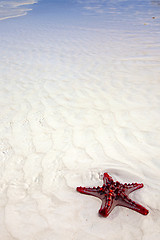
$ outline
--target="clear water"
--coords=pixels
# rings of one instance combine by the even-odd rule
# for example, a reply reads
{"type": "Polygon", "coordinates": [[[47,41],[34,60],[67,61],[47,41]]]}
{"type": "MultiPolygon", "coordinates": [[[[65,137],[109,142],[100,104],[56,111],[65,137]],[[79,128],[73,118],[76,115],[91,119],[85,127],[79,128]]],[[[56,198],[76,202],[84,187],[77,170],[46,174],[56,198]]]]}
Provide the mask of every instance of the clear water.
{"type": "Polygon", "coordinates": [[[59,1],[46,1],[37,2],[27,1],[22,3],[31,3],[19,6],[20,1],[0,1],[0,30],[0,103],[1,107],[0,124],[0,204],[1,222],[0,235],[3,240],[13,240],[18,239],[28,240],[73,239],[77,240],[86,238],[90,240],[114,239],[158,239],[159,233],[159,226],[160,194],[159,190],[160,156],[160,57],[160,8],[159,1],[59,1]],[[132,198],[150,210],[149,215],[144,216],[125,208],[117,207],[107,219],[100,218],[97,213],[100,206],[100,200],[78,194],[75,190],[77,186],[94,186],[101,185],[102,181],[101,176],[104,171],[109,172],[114,179],[123,182],[144,182],[144,188],[132,194],[132,198]]]}

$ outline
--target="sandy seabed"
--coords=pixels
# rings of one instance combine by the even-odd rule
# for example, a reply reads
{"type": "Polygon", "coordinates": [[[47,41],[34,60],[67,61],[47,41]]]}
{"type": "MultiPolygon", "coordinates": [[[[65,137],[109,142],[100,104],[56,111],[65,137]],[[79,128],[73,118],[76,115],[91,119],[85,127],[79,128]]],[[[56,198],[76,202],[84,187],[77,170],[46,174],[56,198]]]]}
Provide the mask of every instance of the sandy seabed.
{"type": "Polygon", "coordinates": [[[160,232],[160,109],[160,84],[159,33],[148,34],[149,30],[133,32],[118,29],[101,29],[82,27],[74,27],[56,26],[56,24],[39,24],[35,22],[24,22],[24,18],[1,21],[0,68],[0,193],[0,240],[96,240],[142,240],[159,240],[160,232]],[[123,182],[144,182],[144,188],[129,194],[131,198],[149,209],[149,215],[144,216],[126,208],[116,207],[107,218],[102,218],[97,215],[101,203],[98,199],[76,193],[76,186],[97,186],[102,184],[102,175],[106,170],[114,179],[123,182]]]}

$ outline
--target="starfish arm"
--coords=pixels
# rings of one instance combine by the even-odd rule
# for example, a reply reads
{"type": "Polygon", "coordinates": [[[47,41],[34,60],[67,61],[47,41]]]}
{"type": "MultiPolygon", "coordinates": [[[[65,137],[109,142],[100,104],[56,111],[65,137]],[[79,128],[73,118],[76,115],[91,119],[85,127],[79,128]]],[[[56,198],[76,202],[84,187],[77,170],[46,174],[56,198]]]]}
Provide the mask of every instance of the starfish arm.
{"type": "Polygon", "coordinates": [[[133,210],[140,213],[144,215],[147,215],[149,211],[141,205],[131,200],[128,196],[124,195],[122,196],[121,197],[121,201],[119,198],[119,203],[117,205],[123,206],[133,210]]]}
{"type": "Polygon", "coordinates": [[[110,198],[107,197],[103,199],[102,202],[101,208],[99,210],[99,214],[103,216],[104,217],[106,217],[110,214],[114,207],[113,200],[114,199],[110,198]]]}
{"type": "Polygon", "coordinates": [[[113,182],[113,180],[111,176],[107,173],[104,173],[103,182],[105,185],[111,182],[113,182]]]}
{"type": "Polygon", "coordinates": [[[141,184],[135,183],[131,183],[133,184],[124,184],[125,188],[125,192],[127,195],[134,191],[143,187],[144,186],[141,182],[141,184]]]}
{"type": "Polygon", "coordinates": [[[100,193],[101,192],[97,192],[99,191],[98,188],[91,188],[81,187],[77,187],[77,191],[81,193],[94,196],[99,198],[102,199],[102,197],[100,193]]]}

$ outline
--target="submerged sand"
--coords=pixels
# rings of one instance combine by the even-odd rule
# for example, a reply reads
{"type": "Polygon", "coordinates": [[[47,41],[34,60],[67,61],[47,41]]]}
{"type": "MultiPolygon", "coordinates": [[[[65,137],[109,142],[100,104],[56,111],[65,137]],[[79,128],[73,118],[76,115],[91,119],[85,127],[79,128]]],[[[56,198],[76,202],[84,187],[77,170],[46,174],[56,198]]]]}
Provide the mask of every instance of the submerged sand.
{"type": "Polygon", "coordinates": [[[111,27],[99,29],[99,28],[58,25],[49,22],[27,21],[23,18],[1,21],[0,68],[0,103],[1,107],[0,124],[0,240],[72,240],[88,239],[86,240],[121,239],[140,240],[158,239],[160,232],[160,176],[160,90],[159,33],[153,30],[149,36],[152,26],[148,25],[143,32],[139,29],[132,31],[111,27]],[[126,208],[118,207],[106,218],[98,217],[98,211],[101,203],[98,199],[76,193],[76,186],[97,186],[102,184],[102,174],[106,171],[116,180],[123,182],[144,182],[144,188],[131,194],[130,197],[150,210],[149,215],[145,216],[139,214],[126,208]]]}

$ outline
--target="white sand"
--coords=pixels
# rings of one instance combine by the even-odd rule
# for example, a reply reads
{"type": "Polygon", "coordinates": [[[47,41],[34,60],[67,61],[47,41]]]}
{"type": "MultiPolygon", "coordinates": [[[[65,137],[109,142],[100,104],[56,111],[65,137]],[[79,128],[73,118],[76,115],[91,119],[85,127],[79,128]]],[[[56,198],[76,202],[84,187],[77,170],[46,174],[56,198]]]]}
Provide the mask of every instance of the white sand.
{"type": "Polygon", "coordinates": [[[32,19],[24,17],[0,21],[0,139],[0,240],[107,240],[150,240],[158,240],[160,233],[160,101],[160,46],[159,42],[160,34],[150,18],[148,25],[144,25],[143,18],[139,25],[139,29],[133,31],[123,28],[117,28],[112,27],[100,28],[57,25],[48,21],[32,19]],[[149,215],[144,216],[126,208],[116,207],[107,218],[102,218],[97,215],[101,202],[95,198],[79,194],[75,190],[77,186],[97,186],[102,184],[102,174],[105,170],[116,180],[123,182],[144,182],[144,188],[131,194],[130,197],[150,210],[149,215]]]}

